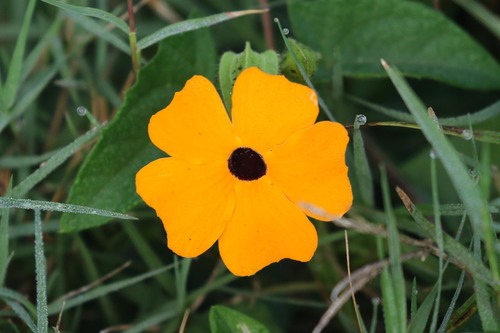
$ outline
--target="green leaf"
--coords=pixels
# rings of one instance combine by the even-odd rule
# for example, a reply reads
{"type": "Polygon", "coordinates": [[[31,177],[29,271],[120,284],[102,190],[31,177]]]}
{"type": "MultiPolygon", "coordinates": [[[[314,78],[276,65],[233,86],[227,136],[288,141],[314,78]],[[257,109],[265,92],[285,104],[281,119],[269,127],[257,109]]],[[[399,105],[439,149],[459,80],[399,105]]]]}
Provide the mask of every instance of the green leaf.
{"type": "Polygon", "coordinates": [[[378,64],[380,57],[397,66],[406,76],[430,78],[466,88],[481,89],[500,89],[500,66],[486,50],[452,22],[439,12],[412,1],[388,0],[381,1],[365,0],[317,0],[315,1],[290,1],[289,12],[294,34],[303,42],[322,53],[323,76],[330,77],[333,65],[333,54],[335,47],[341,50],[342,67],[345,75],[357,77],[369,77],[386,76],[378,64]]]}
{"type": "Polygon", "coordinates": [[[233,87],[236,79],[242,71],[250,67],[257,67],[269,74],[278,74],[279,72],[278,64],[279,60],[278,55],[275,51],[270,50],[260,53],[253,51],[249,42],[247,42],[244,51],[237,54],[233,52],[225,52],[220,59],[219,70],[219,79],[222,96],[228,112],[230,113],[232,103],[231,98],[233,87]]]}
{"type": "Polygon", "coordinates": [[[472,16],[474,17],[488,29],[492,33],[498,38],[500,38],[500,18],[489,10],[483,5],[479,1],[463,0],[454,0],[454,2],[460,6],[465,10],[472,16]]]}
{"type": "Polygon", "coordinates": [[[2,99],[5,104],[3,112],[7,112],[14,103],[19,86],[20,79],[23,65],[24,55],[30,25],[32,21],[32,16],[35,8],[36,2],[35,0],[31,0],[28,4],[17,41],[12,56],[12,60],[8,67],[8,73],[6,82],[1,93],[3,94],[2,99]]]}
{"type": "Polygon", "coordinates": [[[194,18],[172,24],[153,33],[141,39],[137,44],[138,48],[141,50],[150,46],[168,37],[190,31],[195,30],[217,24],[229,20],[242,16],[261,13],[266,10],[241,10],[243,11],[238,11],[216,14],[201,18],[194,18]]]}
{"type": "Polygon", "coordinates": [[[426,297],[422,304],[417,311],[409,326],[408,331],[410,333],[418,333],[425,332],[425,328],[428,322],[430,313],[437,293],[438,285],[437,283],[426,297]]]}
{"type": "Polygon", "coordinates": [[[209,316],[211,332],[214,333],[267,333],[270,331],[265,326],[253,319],[239,312],[224,306],[213,306],[210,310],[209,316]]]}
{"type": "MultiPolygon", "coordinates": [[[[211,36],[205,29],[173,37],[160,44],[159,51],[152,61],[140,71],[136,84],[128,92],[124,104],[114,119],[103,131],[101,139],[91,152],[81,168],[69,195],[68,202],[85,206],[121,212],[126,212],[139,203],[140,199],[135,190],[135,175],[139,169],[156,158],[166,155],[152,145],[148,137],[147,127],[150,117],[168,104],[175,91],[180,89],[191,76],[198,74],[213,78],[215,71],[215,50],[211,36]]],[[[61,220],[61,231],[66,232],[80,230],[101,225],[110,219],[98,217],[90,219],[84,216],[64,214],[61,220]]]]}
{"type": "Polygon", "coordinates": [[[131,220],[136,219],[135,217],[127,215],[104,210],[88,207],[61,203],[57,202],[42,201],[26,199],[19,199],[7,197],[0,197],[0,209],[7,208],[15,208],[50,211],[56,211],[80,214],[97,215],[103,217],[131,220]]]}
{"type": "Polygon", "coordinates": [[[500,283],[500,270],[494,246],[497,240],[493,227],[492,217],[489,211],[488,204],[479,189],[469,175],[457,152],[451,144],[446,138],[422,102],[402,77],[398,70],[391,67],[382,59],[383,65],[398,92],[420,127],[425,137],[432,146],[433,150],[442,163],[449,176],[458,195],[464,204],[473,226],[476,233],[484,237],[487,255],[489,260],[491,270],[493,277],[497,284],[500,283]]]}
{"type": "Polygon", "coordinates": [[[129,33],[129,28],[127,24],[123,20],[116,16],[110,13],[100,9],[88,7],[78,6],[72,5],[56,0],[41,0],[47,3],[65,10],[74,14],[81,15],[98,18],[103,20],[114,25],[121,30],[127,34],[129,33]]]}

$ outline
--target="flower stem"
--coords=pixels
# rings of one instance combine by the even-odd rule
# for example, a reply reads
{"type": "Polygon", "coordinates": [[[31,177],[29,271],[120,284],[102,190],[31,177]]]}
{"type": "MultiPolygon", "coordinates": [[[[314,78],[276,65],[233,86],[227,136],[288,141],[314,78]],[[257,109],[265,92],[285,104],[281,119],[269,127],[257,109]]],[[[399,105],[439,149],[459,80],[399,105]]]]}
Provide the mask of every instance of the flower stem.
{"type": "Polygon", "coordinates": [[[140,69],[140,49],[137,48],[137,40],[135,27],[135,23],[134,10],[132,0],[128,0],[129,27],[130,27],[129,37],[129,41],[131,52],[133,70],[136,76],[140,69]]]}

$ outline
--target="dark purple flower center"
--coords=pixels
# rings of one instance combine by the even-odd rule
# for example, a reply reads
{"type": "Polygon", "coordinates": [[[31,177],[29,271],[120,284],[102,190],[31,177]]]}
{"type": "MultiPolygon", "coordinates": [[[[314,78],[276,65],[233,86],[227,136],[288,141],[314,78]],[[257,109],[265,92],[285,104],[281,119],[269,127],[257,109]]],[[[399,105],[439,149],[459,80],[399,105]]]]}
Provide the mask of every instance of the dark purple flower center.
{"type": "Polygon", "coordinates": [[[231,173],[240,180],[247,181],[257,180],[266,174],[267,168],[262,156],[258,153],[250,148],[244,147],[240,147],[233,151],[231,155],[228,160],[228,167],[231,173]]]}

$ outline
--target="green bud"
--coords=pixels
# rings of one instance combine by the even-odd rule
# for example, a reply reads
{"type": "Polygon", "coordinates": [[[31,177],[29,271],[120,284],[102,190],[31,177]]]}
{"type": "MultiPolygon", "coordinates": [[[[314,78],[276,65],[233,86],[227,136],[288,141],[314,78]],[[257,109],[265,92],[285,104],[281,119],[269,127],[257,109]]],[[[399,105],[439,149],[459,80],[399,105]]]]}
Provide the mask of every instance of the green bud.
{"type": "Polygon", "coordinates": [[[305,82],[302,76],[298,67],[290,53],[291,52],[296,56],[297,60],[302,66],[305,70],[308,77],[312,77],[317,69],[317,62],[319,58],[319,54],[314,51],[309,47],[290,38],[287,39],[290,49],[285,52],[282,58],[280,65],[282,72],[289,80],[300,83],[304,84],[305,82]]]}
{"type": "Polygon", "coordinates": [[[247,42],[244,51],[238,54],[231,52],[227,52],[222,55],[219,66],[219,82],[223,100],[229,113],[231,109],[231,95],[235,81],[239,74],[244,70],[251,67],[257,67],[269,74],[278,74],[278,67],[279,59],[277,53],[272,50],[268,50],[262,53],[259,53],[252,50],[249,42],[247,42]]]}

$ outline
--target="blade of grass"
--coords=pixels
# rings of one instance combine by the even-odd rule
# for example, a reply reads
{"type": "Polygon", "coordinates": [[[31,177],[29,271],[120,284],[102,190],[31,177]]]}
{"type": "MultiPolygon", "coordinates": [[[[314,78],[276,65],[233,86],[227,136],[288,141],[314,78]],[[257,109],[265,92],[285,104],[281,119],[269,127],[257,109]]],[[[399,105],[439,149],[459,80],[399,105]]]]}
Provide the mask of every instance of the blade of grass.
{"type": "Polygon", "coordinates": [[[30,315],[29,314],[20,303],[14,301],[8,300],[6,302],[17,315],[28,327],[33,333],[37,333],[37,328],[30,315]]]}
{"type": "MultiPolygon", "coordinates": [[[[133,223],[122,223],[123,228],[139,253],[142,259],[150,270],[159,269],[157,268],[162,267],[162,262],[157,255],[150,246],[141,235],[139,231],[133,223]]],[[[171,296],[175,296],[176,292],[175,288],[176,282],[173,277],[169,272],[165,272],[165,274],[154,276],[160,284],[167,293],[167,294],[171,296]]]]}
{"type": "MultiPolygon", "coordinates": [[[[0,288],[4,285],[7,269],[9,262],[8,257],[9,259],[9,218],[10,212],[8,208],[2,210],[0,221],[0,288]]],[[[12,188],[12,179],[11,177],[6,193],[8,196],[12,188]]]]}
{"type": "Polygon", "coordinates": [[[327,118],[332,121],[335,121],[333,114],[321,97],[316,91],[304,67],[299,60],[294,50],[290,45],[286,37],[280,22],[278,18],[273,19],[278,26],[278,27],[284,43],[287,49],[304,80],[309,88],[310,88],[315,92],[320,106],[327,118]]]}
{"type": "Polygon", "coordinates": [[[52,38],[59,32],[62,25],[62,20],[58,16],[53,22],[46,30],[42,37],[38,41],[36,45],[34,46],[26,57],[22,67],[21,76],[21,82],[23,82],[33,70],[39,61],[43,53],[46,49],[52,38]]]}
{"type": "MultiPolygon", "coordinates": [[[[410,324],[408,328],[408,333],[421,333],[425,332],[425,328],[428,322],[431,311],[439,288],[440,282],[438,281],[432,289],[416,312],[415,316],[410,324]]],[[[429,330],[429,332],[434,332],[433,330],[429,330]]]]}
{"type": "Polygon", "coordinates": [[[262,13],[267,10],[242,10],[211,15],[203,18],[196,18],[174,23],[151,34],[139,40],[137,44],[139,50],[142,50],[168,37],[190,31],[214,25],[225,21],[234,19],[242,16],[262,13]]]}
{"type": "Polygon", "coordinates": [[[33,210],[53,211],[74,213],[103,216],[128,220],[137,219],[135,217],[123,214],[100,209],[95,209],[91,207],[82,206],[62,203],[54,202],[32,200],[30,199],[21,199],[4,197],[0,197],[0,208],[17,208],[33,210]]]}
{"type": "Polygon", "coordinates": [[[25,167],[29,167],[34,165],[39,164],[45,161],[57,153],[58,149],[53,151],[49,151],[41,155],[31,156],[8,156],[0,157],[0,167],[2,168],[15,169],[25,167]]]}
{"type": "MultiPolygon", "coordinates": [[[[94,281],[99,280],[100,276],[101,276],[89,250],[87,246],[84,242],[79,235],[75,235],[75,242],[78,247],[80,253],[83,260],[84,266],[84,270],[85,274],[89,281],[94,281]]],[[[97,300],[104,314],[108,321],[113,322],[117,322],[119,317],[115,309],[112,305],[111,301],[108,295],[104,295],[97,300]]]]}
{"type": "Polygon", "coordinates": [[[127,24],[123,20],[111,13],[100,9],[88,7],[72,5],[56,0],[41,0],[44,2],[49,4],[60,8],[64,10],[75,14],[80,15],[97,18],[105,21],[112,24],[122,31],[128,34],[129,29],[127,24]]]}
{"type": "Polygon", "coordinates": [[[464,283],[465,275],[465,271],[462,271],[459,280],[457,284],[457,287],[451,300],[447,310],[440,326],[437,332],[440,333],[444,333],[455,307],[457,301],[462,289],[464,283]]]}
{"type": "Polygon", "coordinates": [[[95,138],[100,131],[98,128],[93,128],[60,150],[38,169],[16,186],[13,189],[10,194],[14,198],[22,197],[37,184],[45,178],[46,176],[63,163],[86,143],[95,138]]]}
{"type": "Polygon", "coordinates": [[[388,236],[388,243],[390,263],[391,277],[393,284],[395,302],[396,302],[397,319],[396,326],[398,332],[404,332],[406,328],[406,313],[407,315],[405,283],[402,268],[399,235],[395,218],[390,198],[389,185],[385,168],[382,164],[380,168],[382,191],[383,199],[387,220],[386,220],[388,236]]]}
{"type": "MultiPolygon", "coordinates": [[[[487,130],[480,130],[472,131],[466,128],[460,128],[448,126],[441,126],[442,133],[448,135],[453,136],[460,137],[465,140],[470,140],[473,136],[476,141],[488,142],[496,144],[500,144],[500,132],[487,130]]],[[[377,126],[394,127],[406,128],[422,130],[418,124],[405,122],[391,121],[382,121],[380,122],[371,122],[366,124],[365,126],[373,127],[377,126]]]]}
{"type": "MultiPolygon", "coordinates": [[[[136,333],[143,332],[147,329],[153,326],[161,323],[182,313],[181,309],[179,309],[177,300],[169,302],[155,313],[144,319],[140,322],[136,324],[131,328],[122,333],[136,333]]],[[[209,293],[211,291],[218,289],[234,280],[238,278],[232,274],[227,274],[196,290],[189,294],[187,298],[188,303],[192,302],[202,295],[209,293]]]]}
{"type": "Polygon", "coordinates": [[[500,39],[500,18],[496,15],[490,11],[483,5],[479,1],[461,0],[454,0],[454,2],[460,6],[472,16],[478,20],[481,23],[492,33],[498,38],[500,39]]]}
{"type": "Polygon", "coordinates": [[[374,207],[374,199],[373,180],[365,150],[363,139],[360,129],[360,126],[366,124],[366,116],[362,115],[357,115],[354,122],[353,139],[353,144],[355,168],[356,174],[360,188],[361,197],[364,203],[370,207],[374,207]]]}
{"type": "MultiPolygon", "coordinates": [[[[495,285],[492,274],[482,262],[473,256],[471,254],[463,245],[447,234],[443,232],[443,244],[444,248],[453,259],[464,267],[472,276],[481,280],[491,285],[495,285]]],[[[397,186],[396,191],[401,199],[406,208],[414,220],[421,229],[424,235],[436,241],[436,235],[435,226],[423,216],[422,212],[419,211],[404,191],[397,186]]]]}
{"type": "Polygon", "coordinates": [[[23,305],[32,315],[36,315],[36,308],[29,300],[25,298],[25,296],[13,290],[7,288],[1,287],[0,288],[0,299],[2,299],[6,301],[11,300],[15,301],[15,302],[23,305]]]}
{"type": "Polygon", "coordinates": [[[371,322],[370,327],[370,333],[375,333],[376,331],[377,326],[378,310],[380,301],[378,298],[374,298],[373,300],[372,298],[373,309],[371,322]]]}
{"type": "MultiPolygon", "coordinates": [[[[475,124],[483,122],[496,117],[500,115],[500,101],[498,101],[480,110],[460,116],[445,118],[439,118],[439,122],[441,125],[452,126],[466,126],[470,123],[475,124]]],[[[372,110],[398,120],[406,122],[414,122],[414,118],[411,114],[398,110],[391,109],[365,100],[352,95],[347,95],[347,98],[354,103],[364,106],[372,110]]]]}
{"type": "Polygon", "coordinates": [[[417,298],[418,292],[416,282],[416,278],[414,277],[412,284],[411,298],[410,309],[410,321],[414,321],[413,320],[417,311],[417,298]]]}
{"type": "MultiPolygon", "coordinates": [[[[9,226],[9,239],[14,239],[29,236],[33,236],[34,232],[34,223],[25,223],[13,225],[9,226]]],[[[59,228],[59,220],[55,221],[44,222],[42,229],[44,234],[57,232],[59,228]]]]}
{"type": "MultiPolygon", "coordinates": [[[[500,324],[497,317],[494,312],[493,308],[492,299],[490,298],[489,287],[482,281],[478,279],[474,279],[474,285],[473,285],[477,307],[481,321],[483,330],[490,332],[496,332],[500,331],[500,324]]],[[[473,250],[474,256],[477,260],[481,260],[482,256],[481,246],[481,242],[479,234],[474,233],[473,238],[473,250]]]]}
{"type": "Polygon", "coordinates": [[[57,65],[55,64],[41,72],[35,77],[25,86],[20,94],[24,97],[18,100],[16,104],[14,105],[11,113],[7,114],[0,114],[0,132],[2,132],[7,125],[14,119],[22,115],[27,109],[35,100],[39,96],[42,91],[49,83],[53,79],[57,72],[57,65]]]}
{"type": "Polygon", "coordinates": [[[435,153],[439,157],[451,180],[459,197],[465,205],[474,229],[480,235],[484,237],[487,256],[495,284],[496,291],[500,294],[500,270],[494,245],[497,240],[493,229],[493,225],[488,205],[478,188],[471,179],[468,173],[455,150],[428,114],[425,106],[412,90],[399,72],[388,65],[382,59],[382,64],[406,105],[415,118],[428,142],[432,145],[435,153]]]}
{"type": "Polygon", "coordinates": [[[48,307],[48,311],[49,315],[53,315],[59,313],[63,302],[65,302],[65,309],[67,310],[104,296],[140,282],[153,277],[166,271],[173,269],[173,265],[171,264],[156,270],[141,274],[136,276],[98,287],[85,293],[72,298],[67,299],[61,298],[51,303],[48,307]]]}
{"type": "MultiPolygon", "coordinates": [[[[434,288],[436,288],[435,295],[435,302],[434,311],[430,327],[430,332],[435,332],[439,313],[440,298],[441,294],[443,270],[443,257],[444,253],[443,236],[442,226],[441,221],[439,195],[437,173],[436,163],[433,152],[431,152],[430,166],[431,172],[431,188],[434,211],[434,221],[436,233],[435,239],[440,253],[438,260],[438,279],[434,288]]],[[[424,327],[422,327],[422,333],[423,331],[424,327]]],[[[419,332],[418,330],[414,332],[419,332]]]]}
{"type": "Polygon", "coordinates": [[[101,25],[91,18],[70,12],[68,12],[67,16],[71,17],[75,22],[88,31],[94,35],[100,38],[105,40],[118,49],[122,51],[127,54],[130,54],[130,49],[127,43],[125,42],[113,32],[108,30],[105,26],[101,25]]]}
{"type": "Polygon", "coordinates": [[[187,291],[186,287],[187,285],[187,281],[191,260],[188,258],[184,258],[179,262],[178,256],[174,256],[174,268],[176,284],[176,290],[178,306],[180,310],[184,310],[186,303],[186,297],[187,291]]]}
{"type": "MultiPolygon", "coordinates": [[[[382,293],[382,306],[384,318],[385,332],[390,333],[399,333],[398,328],[398,313],[394,291],[392,278],[391,278],[388,267],[384,265],[380,278],[380,285],[382,293]]],[[[384,257],[383,244],[381,236],[376,238],[378,255],[381,261],[384,257]]]]}
{"type": "Polygon", "coordinates": [[[46,261],[44,251],[43,237],[42,226],[41,211],[36,208],[34,221],[35,227],[35,265],[36,279],[37,301],[37,333],[48,333],[48,312],[47,303],[46,280],[46,261]]]}
{"type": "Polygon", "coordinates": [[[26,44],[29,30],[37,0],[30,0],[27,6],[21,27],[11,59],[11,63],[9,64],[7,77],[3,91],[4,112],[8,112],[14,102],[19,85],[23,63],[26,44]]]}

